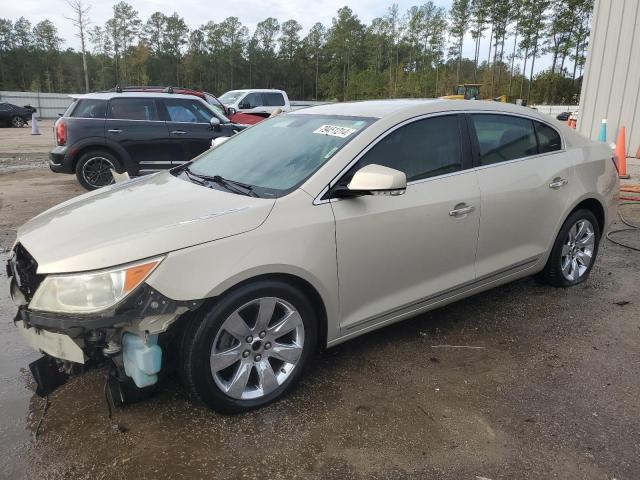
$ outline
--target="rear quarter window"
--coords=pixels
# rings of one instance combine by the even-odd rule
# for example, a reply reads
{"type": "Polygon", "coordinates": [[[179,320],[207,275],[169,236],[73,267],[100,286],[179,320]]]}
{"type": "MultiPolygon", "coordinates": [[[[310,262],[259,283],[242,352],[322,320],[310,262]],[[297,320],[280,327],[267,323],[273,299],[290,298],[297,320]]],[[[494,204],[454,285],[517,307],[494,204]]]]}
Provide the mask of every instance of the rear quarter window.
{"type": "Polygon", "coordinates": [[[480,153],[480,165],[489,165],[534,155],[538,153],[537,139],[532,120],[516,116],[493,114],[472,114],[472,120],[476,132],[480,153]]]}
{"type": "Polygon", "coordinates": [[[69,117],[80,118],[105,118],[106,114],[106,107],[107,103],[105,100],[85,99],[80,99],[69,117]]]}
{"type": "Polygon", "coordinates": [[[285,104],[284,98],[281,93],[273,92],[262,92],[263,101],[265,106],[284,106],[285,104]]]}
{"type": "Polygon", "coordinates": [[[553,128],[540,122],[534,122],[538,140],[539,150],[540,153],[546,153],[561,150],[562,146],[561,138],[558,132],[553,128]]]}

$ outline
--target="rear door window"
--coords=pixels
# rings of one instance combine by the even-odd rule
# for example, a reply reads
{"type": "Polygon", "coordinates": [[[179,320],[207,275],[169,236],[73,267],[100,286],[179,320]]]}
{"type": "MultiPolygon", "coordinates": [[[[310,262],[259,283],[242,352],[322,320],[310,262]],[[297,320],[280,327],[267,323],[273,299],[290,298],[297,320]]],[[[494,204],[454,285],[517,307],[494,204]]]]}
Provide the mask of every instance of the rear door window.
{"type": "Polygon", "coordinates": [[[82,99],[78,101],[78,104],[70,116],[77,118],[105,118],[106,114],[106,107],[107,103],[105,100],[87,99],[82,99]]]}
{"type": "Polygon", "coordinates": [[[164,102],[170,121],[174,122],[191,123],[209,123],[214,114],[198,101],[194,100],[180,99],[165,99],[164,102]]]}
{"type": "Polygon", "coordinates": [[[12,109],[11,105],[7,104],[0,104],[0,111],[12,111],[12,109]]]}
{"type": "Polygon", "coordinates": [[[154,98],[115,98],[109,101],[109,118],[113,119],[153,121],[159,120],[158,113],[154,98]]]}
{"type": "Polygon", "coordinates": [[[538,154],[536,135],[532,120],[516,116],[493,114],[472,114],[471,118],[475,129],[480,152],[480,165],[489,165],[538,154]]]}
{"type": "Polygon", "coordinates": [[[263,92],[262,95],[263,101],[265,106],[284,106],[285,104],[284,97],[281,93],[275,92],[263,92]]]}
{"type": "Polygon", "coordinates": [[[262,94],[254,92],[247,95],[240,103],[241,108],[248,109],[259,107],[263,105],[262,94]]]}
{"type": "Polygon", "coordinates": [[[539,151],[541,153],[546,153],[561,150],[562,146],[561,138],[558,132],[553,128],[540,122],[534,122],[538,141],[539,151]]]}

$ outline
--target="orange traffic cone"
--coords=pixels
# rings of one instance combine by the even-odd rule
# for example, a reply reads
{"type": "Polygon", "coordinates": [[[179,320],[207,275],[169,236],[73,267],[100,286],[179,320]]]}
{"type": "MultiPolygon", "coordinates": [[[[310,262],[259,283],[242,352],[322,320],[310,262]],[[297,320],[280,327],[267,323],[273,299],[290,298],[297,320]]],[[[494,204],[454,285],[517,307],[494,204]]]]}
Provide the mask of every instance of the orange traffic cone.
{"type": "Polygon", "coordinates": [[[615,154],[617,159],[618,165],[619,178],[624,179],[630,178],[626,170],[626,159],[625,136],[625,127],[621,125],[618,135],[615,148],[615,154]]]}

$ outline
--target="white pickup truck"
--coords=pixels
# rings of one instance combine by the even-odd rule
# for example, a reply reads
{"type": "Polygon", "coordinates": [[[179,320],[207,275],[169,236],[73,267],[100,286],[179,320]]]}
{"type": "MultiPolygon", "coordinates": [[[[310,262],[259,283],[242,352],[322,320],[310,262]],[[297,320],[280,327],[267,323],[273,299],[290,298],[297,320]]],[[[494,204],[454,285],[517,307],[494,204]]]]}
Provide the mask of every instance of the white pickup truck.
{"type": "Polygon", "coordinates": [[[218,98],[228,109],[231,113],[232,111],[264,116],[268,116],[278,108],[285,112],[290,111],[291,107],[289,99],[285,91],[273,89],[245,89],[228,91],[218,98]]]}

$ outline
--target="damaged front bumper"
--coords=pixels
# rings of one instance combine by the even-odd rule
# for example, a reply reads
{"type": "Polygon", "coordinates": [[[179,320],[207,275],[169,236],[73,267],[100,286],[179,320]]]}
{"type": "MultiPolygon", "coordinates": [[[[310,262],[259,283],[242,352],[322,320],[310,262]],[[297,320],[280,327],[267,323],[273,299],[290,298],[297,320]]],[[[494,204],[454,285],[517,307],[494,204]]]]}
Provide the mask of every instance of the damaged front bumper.
{"type": "MultiPolygon", "coordinates": [[[[71,315],[30,310],[23,298],[14,298],[19,307],[14,322],[25,340],[32,348],[46,355],[29,366],[37,384],[36,393],[41,396],[45,396],[64,383],[70,374],[82,372],[109,364],[113,375],[121,384],[126,378],[140,390],[156,383],[162,366],[162,350],[170,341],[169,328],[182,315],[199,307],[203,301],[176,301],[168,298],[144,283],[119,305],[98,314],[89,315],[71,315]]],[[[12,296],[20,293],[18,289],[12,287],[12,296]]]]}

